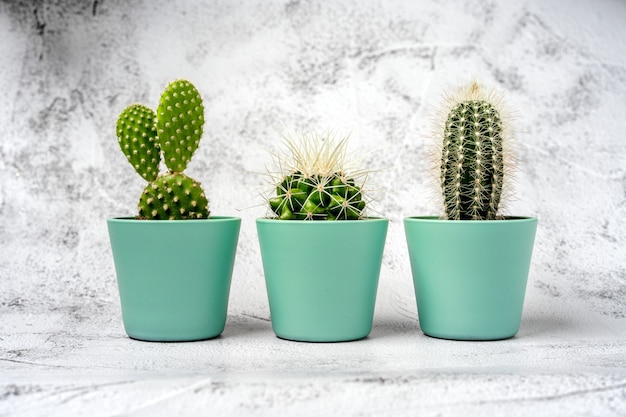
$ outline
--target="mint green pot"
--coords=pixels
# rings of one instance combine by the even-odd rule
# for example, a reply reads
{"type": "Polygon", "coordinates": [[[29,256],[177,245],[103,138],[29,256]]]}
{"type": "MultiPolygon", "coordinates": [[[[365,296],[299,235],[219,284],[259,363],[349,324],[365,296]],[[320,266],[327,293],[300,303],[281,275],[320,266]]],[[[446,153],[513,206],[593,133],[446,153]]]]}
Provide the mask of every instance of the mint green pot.
{"type": "Polygon", "coordinates": [[[387,219],[371,218],[352,221],[295,221],[264,219],[257,219],[257,228],[261,251],[273,330],[278,337],[296,341],[319,342],[335,342],[355,340],[366,337],[371,331],[379,277],[388,223],[387,219]]]}
{"type": "Polygon", "coordinates": [[[137,220],[130,218],[112,218],[107,221],[119,289],[124,327],[130,338],[149,341],[188,341],[208,339],[220,335],[224,329],[232,274],[241,220],[230,217],[213,217],[202,220],[137,220]]]}
{"type": "Polygon", "coordinates": [[[504,220],[484,221],[458,221],[442,220],[432,217],[413,217],[404,219],[405,230],[413,276],[420,326],[425,335],[446,339],[465,340],[495,340],[513,337],[519,330],[526,287],[537,223],[537,218],[508,218],[504,220]]]}

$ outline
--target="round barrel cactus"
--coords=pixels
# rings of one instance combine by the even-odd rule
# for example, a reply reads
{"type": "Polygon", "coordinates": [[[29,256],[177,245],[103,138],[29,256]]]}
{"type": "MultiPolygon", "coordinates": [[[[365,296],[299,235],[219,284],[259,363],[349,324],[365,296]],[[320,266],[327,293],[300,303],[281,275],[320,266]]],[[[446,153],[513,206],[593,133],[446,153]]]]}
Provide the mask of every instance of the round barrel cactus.
{"type": "Polygon", "coordinates": [[[268,200],[272,216],[281,220],[358,220],[365,217],[366,201],[363,194],[363,188],[367,173],[362,171],[351,170],[346,155],[347,138],[336,140],[328,134],[304,136],[299,138],[286,138],[289,153],[279,156],[278,166],[287,168],[273,176],[275,183],[274,190],[268,200]]]}

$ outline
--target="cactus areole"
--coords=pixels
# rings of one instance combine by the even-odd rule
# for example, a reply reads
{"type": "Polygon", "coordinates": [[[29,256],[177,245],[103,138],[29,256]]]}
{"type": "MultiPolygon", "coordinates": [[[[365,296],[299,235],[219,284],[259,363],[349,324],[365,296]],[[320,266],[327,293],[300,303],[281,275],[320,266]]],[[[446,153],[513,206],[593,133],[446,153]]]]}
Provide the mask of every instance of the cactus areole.
{"type": "Polygon", "coordinates": [[[195,86],[186,80],[176,80],[167,86],[162,95],[156,112],[141,104],[134,104],[126,108],[120,115],[117,122],[117,135],[120,148],[138,174],[148,182],[138,203],[139,213],[136,219],[163,220],[202,219],[209,217],[209,204],[200,183],[182,173],[198,147],[203,132],[204,118],[204,108],[201,96],[195,86]],[[161,156],[168,169],[166,173],[159,175],[161,156]]]}
{"type": "Polygon", "coordinates": [[[459,100],[453,101],[444,126],[440,171],[440,180],[446,218],[450,220],[496,220],[501,197],[506,167],[506,162],[503,150],[503,143],[506,137],[501,116],[495,104],[489,101],[490,97],[482,93],[480,85],[474,83],[459,94],[459,100]]]}

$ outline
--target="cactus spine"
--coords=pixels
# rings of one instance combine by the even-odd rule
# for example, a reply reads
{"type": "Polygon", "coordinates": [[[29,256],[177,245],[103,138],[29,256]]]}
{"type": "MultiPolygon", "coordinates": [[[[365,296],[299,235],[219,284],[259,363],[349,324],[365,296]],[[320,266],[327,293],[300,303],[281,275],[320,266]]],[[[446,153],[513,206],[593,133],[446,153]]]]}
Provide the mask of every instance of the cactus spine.
{"type": "Polygon", "coordinates": [[[204,116],[204,107],[198,90],[187,80],[177,80],[168,85],[162,95],[156,112],[141,104],[134,104],[126,108],[120,115],[117,122],[117,134],[120,147],[133,167],[148,183],[143,192],[138,204],[139,214],[137,218],[155,220],[175,220],[208,218],[209,213],[208,201],[199,182],[187,176],[183,172],[197,148],[203,132],[204,116]],[[169,171],[159,176],[161,153],[169,171]]]}
{"type": "Polygon", "coordinates": [[[357,220],[365,217],[366,200],[363,195],[363,188],[368,172],[355,170],[350,167],[346,155],[347,138],[337,140],[329,134],[323,135],[313,134],[297,138],[285,137],[289,152],[283,155],[276,155],[277,164],[282,170],[272,175],[274,183],[275,196],[267,199],[273,216],[281,220],[357,220]]]}
{"type": "Polygon", "coordinates": [[[461,90],[457,96],[449,100],[450,108],[444,125],[440,171],[440,181],[444,203],[446,218],[452,220],[492,220],[497,218],[504,185],[505,175],[509,168],[509,162],[505,150],[508,134],[502,112],[498,109],[499,101],[490,93],[484,92],[481,86],[473,82],[471,85],[461,90]]]}

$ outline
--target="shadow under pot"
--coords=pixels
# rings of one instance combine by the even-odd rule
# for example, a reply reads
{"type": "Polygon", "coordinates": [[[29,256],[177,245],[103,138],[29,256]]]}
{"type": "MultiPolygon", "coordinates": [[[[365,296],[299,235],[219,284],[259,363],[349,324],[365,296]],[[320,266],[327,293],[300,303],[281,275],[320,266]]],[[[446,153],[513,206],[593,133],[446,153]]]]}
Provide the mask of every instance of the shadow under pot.
{"type": "Polygon", "coordinates": [[[221,334],[225,326],[230,287],[241,219],[232,217],[212,217],[208,219],[190,220],[136,220],[132,218],[113,218],[107,220],[118,285],[124,326],[128,336],[134,339],[149,341],[188,341],[209,339],[221,334]]]}
{"type": "Polygon", "coordinates": [[[459,221],[441,220],[435,217],[411,217],[404,220],[405,230],[411,265],[420,326],[426,335],[444,339],[465,340],[495,340],[513,337],[519,331],[527,281],[537,224],[537,218],[510,217],[502,220],[463,220],[459,221]]]}
{"type": "Polygon", "coordinates": [[[371,332],[379,277],[388,223],[386,218],[369,218],[364,220],[344,221],[293,221],[269,219],[257,219],[257,228],[261,251],[273,331],[280,338],[296,341],[317,342],[338,342],[362,339],[371,332]]]}

